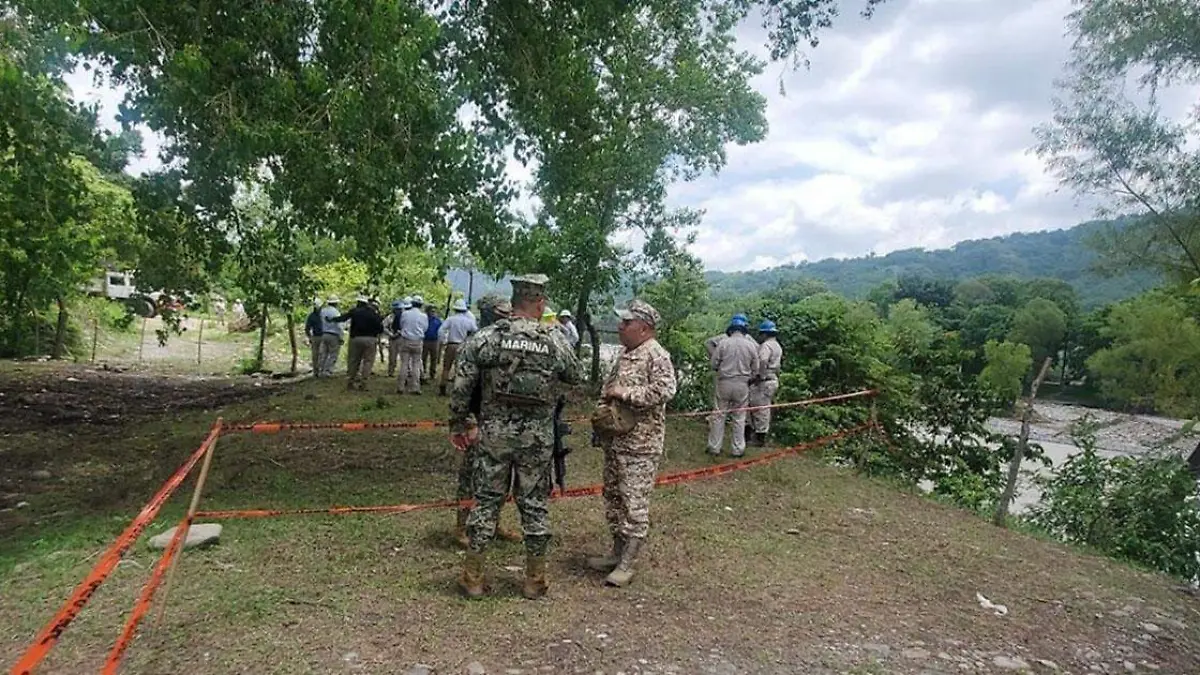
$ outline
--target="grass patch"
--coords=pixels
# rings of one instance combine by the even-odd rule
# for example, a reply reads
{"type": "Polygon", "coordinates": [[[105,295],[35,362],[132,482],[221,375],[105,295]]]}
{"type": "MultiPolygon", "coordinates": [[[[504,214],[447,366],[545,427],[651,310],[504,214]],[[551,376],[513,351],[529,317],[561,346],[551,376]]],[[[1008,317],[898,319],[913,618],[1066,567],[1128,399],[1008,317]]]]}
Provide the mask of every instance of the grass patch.
{"type": "MultiPolygon", "coordinates": [[[[824,464],[815,455],[656,491],[652,503],[652,540],[633,587],[607,590],[583,565],[583,557],[608,545],[599,497],[559,501],[552,505],[551,598],[529,603],[517,595],[524,549],[499,543],[488,556],[493,595],[478,604],[457,598],[453,585],[462,557],[450,540],[450,511],[227,521],[220,545],[183,554],[162,629],[147,624],[128,655],[127,672],[402,673],[418,662],[456,673],[477,660],[492,672],[572,672],[785,673],[896,673],[985,671],[996,654],[1050,660],[1071,671],[1145,661],[1167,672],[1200,672],[1197,604],[1170,580],[1014,531],[999,530],[973,515],[824,464]],[[979,608],[976,591],[1010,608],[1005,618],[979,608]],[[1146,620],[1163,628],[1148,643],[1139,642],[1146,620]],[[903,656],[905,649],[926,650],[923,658],[903,656]],[[886,657],[863,645],[888,645],[886,657]]],[[[393,382],[377,376],[366,394],[345,392],[344,380],[308,381],[215,408],[186,410],[101,431],[88,427],[22,432],[18,448],[6,443],[0,476],[18,482],[30,505],[22,523],[7,523],[0,549],[0,660],[10,663],[140,505],[198,443],[216,413],[230,420],[443,419],[446,399],[395,395],[393,382]],[[23,477],[36,464],[56,478],[36,491],[23,477]]],[[[452,497],[458,458],[442,431],[326,432],[228,435],[220,441],[202,508],[280,508],[407,503],[452,497]]],[[[45,672],[94,672],[155,561],[144,542],[139,543],[56,648],[45,672]]],[[[702,421],[671,422],[664,472],[707,465],[702,421]]],[[[569,484],[600,481],[601,453],[587,446],[586,429],[570,438],[569,484]]],[[[151,529],[160,532],[180,517],[191,486],[187,482],[151,529]]],[[[503,518],[516,521],[513,506],[504,507],[503,518]]]]}

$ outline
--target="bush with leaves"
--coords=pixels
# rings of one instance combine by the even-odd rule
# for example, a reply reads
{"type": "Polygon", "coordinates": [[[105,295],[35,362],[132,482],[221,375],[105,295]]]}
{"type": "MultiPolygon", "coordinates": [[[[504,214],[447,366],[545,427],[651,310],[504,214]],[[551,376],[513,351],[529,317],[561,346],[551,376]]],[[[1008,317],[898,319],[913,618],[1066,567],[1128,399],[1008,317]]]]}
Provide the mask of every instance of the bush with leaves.
{"type": "Polygon", "coordinates": [[[990,339],[984,346],[985,365],[978,378],[979,383],[999,400],[1004,401],[1010,408],[1022,393],[1022,384],[1032,365],[1032,356],[1030,347],[1024,344],[1005,341],[1001,343],[990,339]]]}
{"type": "Polygon", "coordinates": [[[1073,429],[1074,440],[1081,452],[1069,458],[1055,474],[1037,480],[1043,491],[1040,501],[1031,510],[1030,522],[1064,542],[1089,546],[1113,557],[1149,567],[1184,579],[1193,579],[1200,575],[1200,506],[1197,502],[1197,484],[1183,459],[1172,453],[1154,453],[1136,457],[1123,456],[1107,458],[1098,455],[1095,445],[1095,423],[1086,418],[1073,429]]]}

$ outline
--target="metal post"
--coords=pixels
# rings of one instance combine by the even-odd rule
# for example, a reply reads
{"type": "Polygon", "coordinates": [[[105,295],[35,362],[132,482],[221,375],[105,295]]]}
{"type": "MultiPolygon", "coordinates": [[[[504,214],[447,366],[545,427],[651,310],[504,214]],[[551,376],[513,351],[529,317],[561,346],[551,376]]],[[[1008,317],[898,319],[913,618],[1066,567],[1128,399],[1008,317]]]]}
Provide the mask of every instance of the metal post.
{"type": "Polygon", "coordinates": [[[197,358],[197,364],[201,366],[202,360],[203,329],[204,327],[204,319],[200,317],[199,331],[198,329],[197,358]]]}
{"type": "Polygon", "coordinates": [[[141,330],[141,337],[139,345],[138,358],[138,363],[142,362],[145,339],[146,328],[148,320],[148,317],[143,317],[143,322],[141,330]]]}
{"type": "Polygon", "coordinates": [[[180,551],[171,561],[167,571],[162,590],[162,597],[156,622],[155,630],[160,629],[165,613],[168,596],[176,566],[186,542],[191,523],[197,510],[217,443],[220,437],[220,429],[223,424],[222,418],[218,418],[216,425],[218,429],[218,434],[211,442],[205,454],[201,468],[185,518],[181,526],[184,530],[181,538],[180,551]]]}

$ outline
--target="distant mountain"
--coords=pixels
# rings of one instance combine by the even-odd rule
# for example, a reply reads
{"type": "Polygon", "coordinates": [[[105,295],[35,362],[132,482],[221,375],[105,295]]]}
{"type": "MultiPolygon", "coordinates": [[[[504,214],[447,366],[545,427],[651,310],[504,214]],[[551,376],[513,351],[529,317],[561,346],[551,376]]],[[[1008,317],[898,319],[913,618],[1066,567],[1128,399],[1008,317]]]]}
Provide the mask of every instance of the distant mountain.
{"type": "Polygon", "coordinates": [[[712,271],[705,273],[715,296],[743,295],[771,290],[784,283],[803,278],[821,281],[832,291],[851,297],[863,298],[873,287],[908,274],[958,280],[986,275],[1003,275],[1021,278],[1050,277],[1065,281],[1075,288],[1084,307],[1095,307],[1128,298],[1152,287],[1159,282],[1158,276],[1146,272],[1132,273],[1117,277],[1102,277],[1091,270],[1097,254],[1084,243],[1087,236],[1109,223],[1094,220],[1069,229],[1015,234],[987,239],[964,241],[948,249],[928,250],[917,248],[896,251],[881,257],[873,256],[842,260],[830,259],[784,266],[760,271],[729,273],[712,271]]]}

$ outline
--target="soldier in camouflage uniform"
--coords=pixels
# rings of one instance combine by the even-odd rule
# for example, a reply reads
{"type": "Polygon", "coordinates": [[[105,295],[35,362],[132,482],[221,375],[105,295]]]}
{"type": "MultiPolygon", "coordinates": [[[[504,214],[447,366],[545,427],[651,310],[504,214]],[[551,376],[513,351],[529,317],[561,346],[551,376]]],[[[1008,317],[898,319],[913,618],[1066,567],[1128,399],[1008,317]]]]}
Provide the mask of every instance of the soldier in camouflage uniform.
{"type": "Polygon", "coordinates": [[[633,578],[633,568],[649,530],[649,498],[663,451],[666,405],[675,395],[677,386],[674,368],[669,354],[656,339],[656,329],[661,320],[659,313],[648,303],[634,299],[627,309],[616,311],[620,319],[619,336],[624,349],[602,388],[602,400],[631,411],[636,422],[629,432],[618,435],[601,435],[600,440],[604,450],[604,487],[605,515],[614,541],[610,555],[587,558],[587,565],[594,570],[608,573],[606,584],[619,587],[627,585],[633,578]]]}
{"type": "MultiPolygon", "coordinates": [[[[486,327],[501,319],[509,318],[512,308],[511,302],[498,294],[492,293],[480,298],[477,304],[480,314],[479,324],[480,328],[486,327]]],[[[460,502],[474,499],[473,476],[477,445],[471,445],[461,453],[462,461],[459,468],[456,498],[460,502]]],[[[469,540],[466,530],[466,522],[470,512],[470,507],[460,507],[457,511],[455,538],[460,545],[465,548],[469,547],[469,540]]],[[[520,532],[515,531],[500,524],[498,519],[497,537],[509,541],[521,541],[523,537],[520,532]]],[[[478,416],[482,399],[482,389],[477,387],[471,398],[470,412],[478,416]]]]}
{"type": "Polygon", "coordinates": [[[547,590],[545,556],[550,537],[547,521],[553,446],[553,408],[556,397],[568,386],[583,382],[583,368],[558,329],[539,323],[546,301],[544,275],[513,278],[512,315],[482,330],[463,347],[455,363],[455,376],[449,393],[451,442],[461,450],[478,443],[474,465],[473,485],[476,503],[466,522],[470,543],[458,585],[468,598],[479,598],[485,594],[484,554],[494,534],[501,505],[511,485],[521,518],[527,555],[522,595],[530,599],[542,597],[547,590]],[[477,415],[471,412],[471,395],[479,386],[482,398],[477,415]]]}

